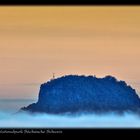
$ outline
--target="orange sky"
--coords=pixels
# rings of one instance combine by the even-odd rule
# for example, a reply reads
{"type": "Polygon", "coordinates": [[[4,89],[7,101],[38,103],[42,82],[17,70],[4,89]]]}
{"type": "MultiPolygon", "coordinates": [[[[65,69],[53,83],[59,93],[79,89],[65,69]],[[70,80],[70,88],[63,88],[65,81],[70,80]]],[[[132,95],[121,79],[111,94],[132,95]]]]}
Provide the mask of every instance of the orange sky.
{"type": "Polygon", "coordinates": [[[140,81],[139,77],[140,73],[140,6],[129,7],[117,6],[85,6],[81,7],[75,6],[63,6],[59,7],[51,6],[43,6],[29,7],[31,6],[7,7],[1,6],[0,9],[0,98],[35,98],[37,97],[40,84],[48,80],[52,77],[53,71],[57,77],[67,74],[74,74],[97,75],[97,77],[102,77],[109,74],[115,76],[119,79],[124,80],[133,86],[138,91],[140,91],[140,81]]]}

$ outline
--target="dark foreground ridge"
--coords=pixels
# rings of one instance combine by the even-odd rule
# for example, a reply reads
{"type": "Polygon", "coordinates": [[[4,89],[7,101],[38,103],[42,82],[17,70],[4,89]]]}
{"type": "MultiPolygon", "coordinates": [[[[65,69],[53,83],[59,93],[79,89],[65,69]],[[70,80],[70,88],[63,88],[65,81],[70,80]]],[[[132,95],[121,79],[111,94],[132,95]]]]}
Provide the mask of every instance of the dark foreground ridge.
{"type": "Polygon", "coordinates": [[[97,78],[94,76],[87,76],[67,75],[69,76],[64,76],[59,78],[48,81],[48,82],[41,85],[39,93],[39,97],[37,103],[34,103],[28,106],[21,109],[23,111],[33,112],[46,113],[56,114],[65,113],[88,112],[94,112],[98,113],[114,111],[115,112],[122,112],[126,111],[139,112],[140,108],[140,100],[135,90],[129,86],[123,81],[119,81],[115,78],[111,76],[107,76],[103,78],[97,78]]]}

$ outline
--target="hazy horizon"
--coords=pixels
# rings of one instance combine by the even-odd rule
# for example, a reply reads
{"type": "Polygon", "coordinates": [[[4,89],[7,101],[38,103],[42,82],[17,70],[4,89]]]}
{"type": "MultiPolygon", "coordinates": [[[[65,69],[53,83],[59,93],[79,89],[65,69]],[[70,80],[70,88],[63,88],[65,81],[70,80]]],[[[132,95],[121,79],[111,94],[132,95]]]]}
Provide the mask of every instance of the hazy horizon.
{"type": "Polygon", "coordinates": [[[123,80],[125,81],[138,91],[140,91],[140,31],[140,6],[0,6],[0,66],[0,98],[6,98],[13,99],[17,98],[24,99],[37,99],[40,86],[40,84],[52,79],[52,72],[57,77],[70,74],[87,75],[95,75],[98,77],[103,77],[107,75],[115,76],[119,80],[123,80]]]}

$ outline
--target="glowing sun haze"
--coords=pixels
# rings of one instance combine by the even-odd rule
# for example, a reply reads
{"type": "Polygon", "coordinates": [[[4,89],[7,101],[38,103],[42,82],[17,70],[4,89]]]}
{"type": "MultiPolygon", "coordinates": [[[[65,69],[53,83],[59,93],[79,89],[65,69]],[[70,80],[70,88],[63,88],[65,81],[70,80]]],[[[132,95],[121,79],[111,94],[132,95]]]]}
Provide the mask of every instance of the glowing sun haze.
{"type": "Polygon", "coordinates": [[[52,78],[52,73],[55,73],[56,77],[68,74],[74,74],[97,75],[98,78],[106,75],[113,75],[120,79],[124,80],[135,88],[140,92],[140,13],[140,6],[119,6],[62,6],[58,7],[52,6],[14,6],[8,7],[2,6],[0,8],[0,98],[35,98],[37,97],[40,84],[52,78]]]}

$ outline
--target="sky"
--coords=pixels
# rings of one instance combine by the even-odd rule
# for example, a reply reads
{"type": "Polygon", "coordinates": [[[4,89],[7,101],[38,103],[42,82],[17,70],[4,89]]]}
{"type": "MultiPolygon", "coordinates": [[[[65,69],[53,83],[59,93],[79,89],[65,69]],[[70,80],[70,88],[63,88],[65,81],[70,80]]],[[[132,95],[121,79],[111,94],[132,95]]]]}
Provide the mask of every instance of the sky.
{"type": "Polygon", "coordinates": [[[56,78],[61,76],[70,74],[87,75],[95,75],[98,77],[103,77],[107,75],[115,76],[119,80],[124,80],[139,92],[140,90],[140,17],[140,6],[0,6],[0,98],[37,98],[40,86],[40,84],[45,82],[51,79],[54,72],[56,78]]]}

